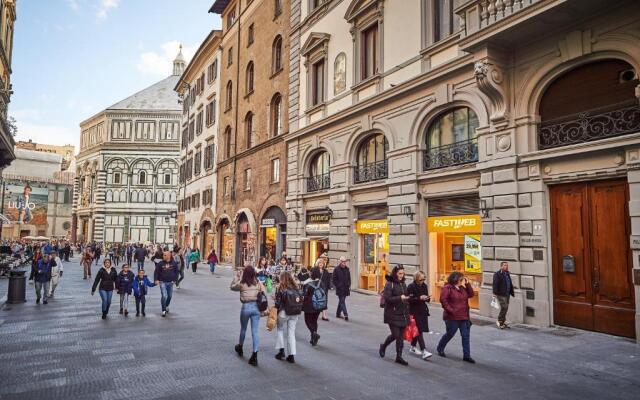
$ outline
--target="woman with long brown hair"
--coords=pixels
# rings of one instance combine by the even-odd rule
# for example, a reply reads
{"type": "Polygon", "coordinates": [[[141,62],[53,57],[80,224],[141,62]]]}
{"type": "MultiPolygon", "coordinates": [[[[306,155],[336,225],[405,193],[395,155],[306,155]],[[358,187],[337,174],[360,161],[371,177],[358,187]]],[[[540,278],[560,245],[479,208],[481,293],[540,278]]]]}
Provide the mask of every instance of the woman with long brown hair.
{"type": "Polygon", "coordinates": [[[278,310],[277,327],[277,337],[276,348],[278,352],[274,358],[281,360],[286,356],[286,360],[290,363],[295,363],[296,345],[295,331],[298,318],[302,311],[303,301],[303,296],[294,278],[291,273],[285,271],[280,274],[278,287],[275,298],[275,303],[278,310]],[[286,353],[285,350],[285,336],[286,338],[286,353]]]}
{"type": "Polygon", "coordinates": [[[241,329],[238,343],[235,347],[235,350],[239,356],[243,356],[243,345],[249,320],[251,320],[252,341],[253,349],[252,355],[248,363],[256,367],[258,364],[257,355],[259,348],[259,338],[258,333],[260,317],[260,313],[257,302],[259,293],[264,290],[263,285],[258,280],[253,266],[247,266],[242,270],[237,272],[230,286],[231,290],[240,292],[240,299],[242,306],[240,315],[241,329]]]}

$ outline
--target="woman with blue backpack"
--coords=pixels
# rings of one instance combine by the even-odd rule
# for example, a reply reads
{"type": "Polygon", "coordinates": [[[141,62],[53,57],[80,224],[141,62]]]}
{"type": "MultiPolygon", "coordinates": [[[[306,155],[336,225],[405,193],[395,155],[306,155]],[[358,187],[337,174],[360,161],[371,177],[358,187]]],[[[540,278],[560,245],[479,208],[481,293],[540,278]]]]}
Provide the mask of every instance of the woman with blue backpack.
{"type": "Polygon", "coordinates": [[[316,346],[320,337],[318,333],[318,319],[322,311],[326,310],[327,306],[327,295],[325,290],[322,286],[321,279],[321,271],[317,268],[312,268],[310,274],[310,280],[305,283],[304,290],[304,301],[303,308],[305,323],[310,333],[310,343],[312,346],[316,346]]]}

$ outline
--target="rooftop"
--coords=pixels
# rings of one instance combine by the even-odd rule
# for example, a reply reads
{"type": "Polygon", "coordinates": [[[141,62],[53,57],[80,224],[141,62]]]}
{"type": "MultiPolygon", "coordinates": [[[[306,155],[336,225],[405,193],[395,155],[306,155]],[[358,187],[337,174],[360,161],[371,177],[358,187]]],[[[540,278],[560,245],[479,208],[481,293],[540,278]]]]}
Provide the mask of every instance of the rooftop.
{"type": "Polygon", "coordinates": [[[179,103],[179,99],[178,94],[173,90],[180,77],[176,75],[172,75],[126,98],[107,108],[106,110],[142,110],[149,111],[158,110],[167,111],[165,110],[181,111],[182,107],[179,103]]]}

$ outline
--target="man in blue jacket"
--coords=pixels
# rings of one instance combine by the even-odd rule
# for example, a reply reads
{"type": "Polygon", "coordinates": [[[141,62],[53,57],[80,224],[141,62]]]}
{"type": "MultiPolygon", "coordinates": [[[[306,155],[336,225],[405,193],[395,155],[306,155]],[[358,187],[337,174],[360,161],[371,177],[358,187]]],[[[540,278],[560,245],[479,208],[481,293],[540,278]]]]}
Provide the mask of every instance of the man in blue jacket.
{"type": "Polygon", "coordinates": [[[53,266],[57,266],[54,260],[54,253],[48,253],[39,260],[36,267],[34,279],[35,289],[37,298],[36,303],[39,304],[40,302],[42,289],[44,289],[43,298],[43,304],[48,304],[49,283],[51,279],[51,271],[53,266]]]}
{"type": "Polygon", "coordinates": [[[169,307],[172,296],[173,284],[178,280],[179,268],[177,264],[174,260],[170,251],[164,251],[162,260],[156,263],[154,274],[154,280],[156,285],[160,285],[161,295],[162,318],[169,312],[169,307]]]}
{"type": "Polygon", "coordinates": [[[499,329],[508,328],[506,321],[506,316],[508,309],[510,296],[515,297],[512,281],[510,275],[508,262],[504,261],[500,263],[500,269],[494,273],[493,280],[493,294],[497,299],[500,305],[500,309],[497,322],[496,323],[499,329]]]}

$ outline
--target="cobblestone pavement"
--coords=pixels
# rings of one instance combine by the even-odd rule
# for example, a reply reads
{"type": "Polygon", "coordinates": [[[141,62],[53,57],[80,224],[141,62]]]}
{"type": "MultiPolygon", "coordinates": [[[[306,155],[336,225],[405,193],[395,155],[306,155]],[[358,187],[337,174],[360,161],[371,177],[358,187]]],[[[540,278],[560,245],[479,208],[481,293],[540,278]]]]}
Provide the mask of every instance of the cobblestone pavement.
{"type": "MultiPolygon", "coordinates": [[[[460,339],[456,336],[447,349],[448,358],[434,357],[426,362],[406,354],[410,367],[395,365],[391,356],[381,359],[377,355],[378,344],[387,333],[376,297],[356,294],[348,299],[351,321],[320,322],[321,343],[314,349],[308,343],[308,334],[302,320],[297,324],[298,352],[295,366],[274,359],[275,334],[261,329],[260,367],[254,369],[232,351],[239,332],[239,307],[238,294],[228,290],[231,271],[219,268],[214,277],[203,267],[196,276],[188,272],[181,290],[175,292],[168,318],[160,318],[159,288],[150,289],[146,318],[118,316],[118,301],[116,295],[108,320],[100,320],[99,296],[90,297],[90,281],[83,281],[78,263],[68,263],[56,296],[48,305],[36,305],[33,285],[27,287],[27,304],[5,306],[0,312],[0,399],[137,399],[293,399],[297,400],[326,399],[497,399],[640,399],[640,347],[632,341],[605,335],[566,329],[535,329],[523,326],[503,331],[482,320],[477,320],[472,329],[472,354],[478,364],[462,363],[460,339]]],[[[428,349],[433,351],[443,329],[440,310],[434,305],[430,324],[436,332],[426,336],[428,349]]],[[[334,309],[337,300],[330,294],[330,309],[334,309]]],[[[245,354],[251,351],[249,337],[245,344],[245,354]]]]}

